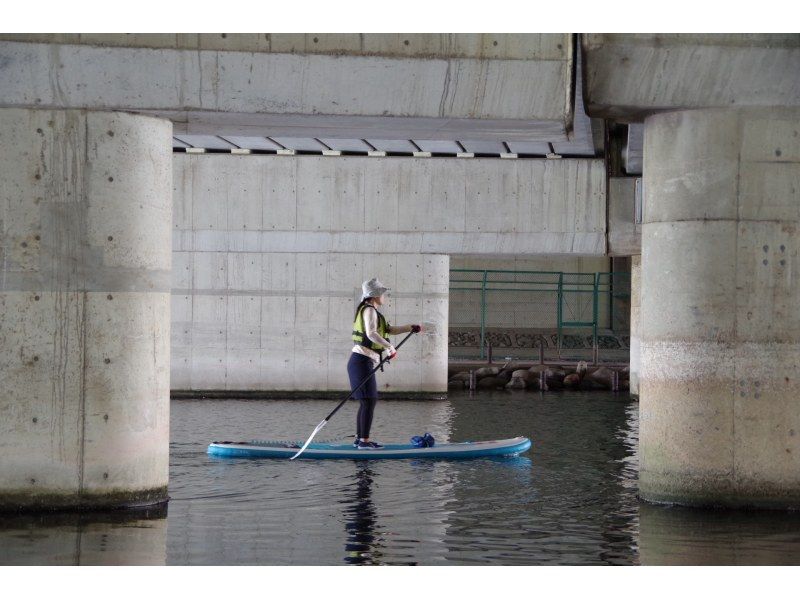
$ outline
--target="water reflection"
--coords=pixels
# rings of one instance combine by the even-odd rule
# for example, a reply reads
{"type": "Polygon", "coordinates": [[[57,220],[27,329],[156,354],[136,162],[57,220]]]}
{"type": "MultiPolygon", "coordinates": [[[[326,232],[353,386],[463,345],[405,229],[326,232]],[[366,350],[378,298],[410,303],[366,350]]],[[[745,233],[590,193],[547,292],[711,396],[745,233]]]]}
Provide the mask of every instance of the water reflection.
{"type": "Polygon", "coordinates": [[[37,514],[6,516],[0,517],[0,565],[166,565],[167,507],[163,505],[149,509],[124,510],[104,512],[37,514]]]}
{"type": "MultiPolygon", "coordinates": [[[[429,430],[441,443],[522,435],[532,438],[533,448],[521,457],[452,461],[353,461],[211,460],[204,452],[209,439],[290,438],[300,429],[312,428],[331,407],[329,400],[174,401],[171,410],[170,491],[169,535],[165,520],[132,513],[0,518],[0,564],[227,564],[248,565],[439,564],[800,564],[800,513],[759,513],[699,511],[640,504],[637,498],[638,404],[622,394],[566,392],[558,393],[451,393],[448,402],[385,401],[376,424],[376,437],[386,442],[403,441],[429,430]]],[[[327,426],[331,438],[352,433],[352,418],[343,417],[327,426]]]]}
{"type": "Polygon", "coordinates": [[[641,563],[647,565],[800,565],[800,512],[711,510],[670,507],[641,503],[639,510],[639,547],[641,563]]]}
{"type": "Polygon", "coordinates": [[[380,564],[380,552],[375,531],[377,515],[376,510],[372,497],[372,489],[374,473],[369,463],[356,462],[356,466],[354,490],[354,501],[344,510],[346,525],[345,562],[349,564],[380,564]]]}

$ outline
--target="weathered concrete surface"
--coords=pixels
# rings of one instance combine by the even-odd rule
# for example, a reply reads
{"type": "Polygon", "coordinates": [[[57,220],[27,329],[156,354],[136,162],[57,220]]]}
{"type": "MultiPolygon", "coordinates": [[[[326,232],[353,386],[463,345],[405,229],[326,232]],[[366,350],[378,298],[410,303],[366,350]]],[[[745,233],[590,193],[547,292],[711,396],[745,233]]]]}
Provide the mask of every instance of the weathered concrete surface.
{"type": "Polygon", "coordinates": [[[170,122],[126,114],[44,110],[4,109],[0,111],[0,162],[3,184],[0,194],[0,224],[3,268],[0,283],[0,449],[0,508],[38,508],[126,506],[165,501],[168,471],[169,325],[171,184],[170,122]]]}
{"type": "MultiPolygon", "coordinates": [[[[417,139],[426,129],[436,139],[476,139],[491,138],[566,141],[572,121],[571,91],[572,47],[566,34],[552,48],[552,38],[531,37],[534,59],[510,59],[486,57],[476,51],[476,57],[445,56],[424,58],[394,55],[320,54],[136,48],[26,42],[0,41],[0,105],[140,111],[168,117],[182,125],[175,131],[187,133],[213,129],[214,134],[291,134],[298,129],[316,128],[315,136],[351,137],[355,126],[363,137],[417,139]]],[[[509,42],[509,47],[525,48],[525,41],[509,42]]]]}
{"type": "Polygon", "coordinates": [[[756,106],[800,106],[800,34],[582,34],[582,45],[584,56],[584,96],[588,115],[626,122],[640,121],[646,116],[660,111],[693,108],[756,106]]]}
{"type": "Polygon", "coordinates": [[[608,182],[608,255],[613,256],[632,256],[639,255],[641,251],[641,225],[635,223],[635,186],[636,178],[630,177],[611,177],[608,182]]]}
{"type": "Polygon", "coordinates": [[[641,255],[633,255],[631,258],[631,304],[630,327],[630,371],[629,386],[630,394],[638,396],[639,392],[641,361],[640,330],[641,328],[641,298],[642,294],[641,273],[641,255]]]}
{"type": "Polygon", "coordinates": [[[437,58],[450,57],[492,59],[543,60],[556,60],[563,59],[565,49],[571,44],[571,34],[553,33],[350,33],[63,33],[56,34],[38,33],[0,33],[0,41],[36,42],[45,43],[159,49],[204,50],[304,54],[337,54],[377,56],[437,58]]]}
{"type": "Polygon", "coordinates": [[[603,255],[605,250],[605,172],[603,160],[575,160],[409,159],[356,157],[191,155],[175,154],[175,195],[174,250],[183,251],[335,252],[437,254],[507,257],[532,254],[603,255]]]}
{"type": "MultiPolygon", "coordinates": [[[[378,376],[379,391],[445,391],[447,381],[448,257],[439,255],[415,255],[387,253],[311,253],[243,251],[209,252],[200,250],[192,252],[174,252],[175,276],[172,301],[172,390],[284,390],[289,391],[350,390],[345,366],[352,346],[352,323],[362,281],[376,275],[392,289],[389,306],[382,311],[391,325],[425,322],[429,332],[412,337],[401,349],[399,357],[378,376]]],[[[397,344],[402,336],[393,337],[397,344]]]]}
{"type": "Polygon", "coordinates": [[[645,183],[646,197],[642,245],[640,424],[640,495],[646,500],[687,504],[786,508],[800,506],[800,409],[796,400],[800,389],[800,287],[796,270],[800,249],[800,199],[800,108],[686,111],[652,116],[645,121],[645,183]]]}

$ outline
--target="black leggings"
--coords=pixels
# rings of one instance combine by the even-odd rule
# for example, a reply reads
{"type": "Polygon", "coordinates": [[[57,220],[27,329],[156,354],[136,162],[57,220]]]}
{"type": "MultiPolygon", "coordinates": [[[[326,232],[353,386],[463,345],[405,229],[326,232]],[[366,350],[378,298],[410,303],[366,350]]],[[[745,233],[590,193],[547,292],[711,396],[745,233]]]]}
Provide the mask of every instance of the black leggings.
{"type": "Polygon", "coordinates": [[[369,357],[356,353],[351,353],[347,368],[350,381],[351,389],[355,389],[369,375],[369,380],[357,391],[352,395],[360,400],[360,406],[357,416],[357,438],[369,438],[375,407],[378,399],[377,384],[374,374],[370,374],[375,365],[369,357]]]}
{"type": "Polygon", "coordinates": [[[360,398],[360,407],[357,416],[357,439],[369,438],[375,407],[377,403],[377,397],[370,398],[360,398]]]}

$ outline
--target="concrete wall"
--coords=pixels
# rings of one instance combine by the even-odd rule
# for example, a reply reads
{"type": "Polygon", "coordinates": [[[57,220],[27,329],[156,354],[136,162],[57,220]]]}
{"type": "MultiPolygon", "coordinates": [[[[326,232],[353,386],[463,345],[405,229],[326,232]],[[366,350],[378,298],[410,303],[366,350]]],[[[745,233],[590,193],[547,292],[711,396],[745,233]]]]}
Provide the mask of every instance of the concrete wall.
{"type": "Polygon", "coordinates": [[[636,224],[634,210],[636,177],[610,177],[608,184],[608,203],[609,207],[608,230],[608,253],[612,256],[632,256],[641,254],[641,224],[636,224]]]}
{"type": "Polygon", "coordinates": [[[604,234],[604,168],[600,160],[530,161],[289,156],[174,155],[173,307],[172,390],[319,390],[347,388],[344,364],[349,349],[352,317],[362,281],[376,275],[394,289],[389,322],[401,324],[423,321],[433,325],[433,334],[411,340],[403,350],[405,357],[379,378],[391,390],[445,390],[446,382],[449,254],[514,254],[520,252],[602,253],[604,234]]]}
{"type": "Polygon", "coordinates": [[[227,251],[221,252],[174,252],[175,278],[172,301],[172,390],[274,390],[301,391],[350,390],[345,366],[352,346],[352,323],[362,280],[377,276],[392,289],[389,307],[381,309],[390,324],[426,323],[431,333],[413,336],[402,348],[400,357],[378,377],[380,391],[441,391],[446,385],[448,256],[340,253],[294,253],[227,251]]]}
{"type": "MultiPolygon", "coordinates": [[[[480,139],[502,134],[504,140],[523,139],[566,141],[572,120],[571,90],[572,48],[567,36],[534,38],[528,52],[526,39],[508,41],[505,47],[515,48],[532,59],[510,59],[483,56],[483,40],[462,46],[473,48],[435,58],[421,49],[426,58],[391,54],[395,38],[374,43],[375,49],[385,48],[391,55],[365,55],[338,52],[335,47],[330,53],[286,53],[201,49],[162,49],[6,41],[0,41],[0,104],[8,106],[75,108],[140,111],[173,119],[176,132],[312,136],[354,137],[389,138],[480,139]],[[314,134],[297,134],[310,127],[314,134]]],[[[435,42],[419,48],[437,48],[443,44],[435,42]]],[[[283,50],[299,47],[290,41],[283,50]]]]}
{"type": "Polygon", "coordinates": [[[534,254],[605,255],[605,168],[602,160],[579,159],[567,160],[432,159],[354,157],[197,155],[175,154],[176,196],[174,234],[175,250],[291,252],[353,252],[422,253],[508,257],[534,254]],[[190,197],[201,203],[194,207],[183,200],[190,197]]]}
{"type": "Polygon", "coordinates": [[[171,199],[171,123],[127,114],[42,110],[4,109],[0,111],[0,263],[0,389],[0,508],[129,506],[166,500],[168,470],[171,199]]]}
{"type": "Polygon", "coordinates": [[[588,116],[608,118],[624,121],[641,121],[646,115],[661,111],[688,108],[757,106],[799,106],[800,99],[800,34],[582,34],[585,103],[588,116]]]}

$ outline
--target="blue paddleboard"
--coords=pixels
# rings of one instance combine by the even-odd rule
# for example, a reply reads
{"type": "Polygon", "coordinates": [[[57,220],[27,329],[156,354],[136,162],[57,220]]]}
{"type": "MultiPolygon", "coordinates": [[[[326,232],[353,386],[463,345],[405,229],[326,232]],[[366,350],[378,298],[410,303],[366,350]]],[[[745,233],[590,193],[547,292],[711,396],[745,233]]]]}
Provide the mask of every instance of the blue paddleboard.
{"type": "MultiPolygon", "coordinates": [[[[516,437],[510,439],[442,444],[437,444],[433,447],[417,447],[411,444],[389,444],[380,449],[357,449],[351,444],[331,444],[311,443],[308,447],[298,458],[306,459],[464,459],[494,456],[512,456],[528,451],[532,442],[526,437],[516,437]]],[[[212,442],[208,447],[208,454],[215,457],[232,458],[269,458],[288,459],[295,455],[300,448],[301,444],[289,443],[252,441],[248,442],[226,442],[212,442]]]]}

